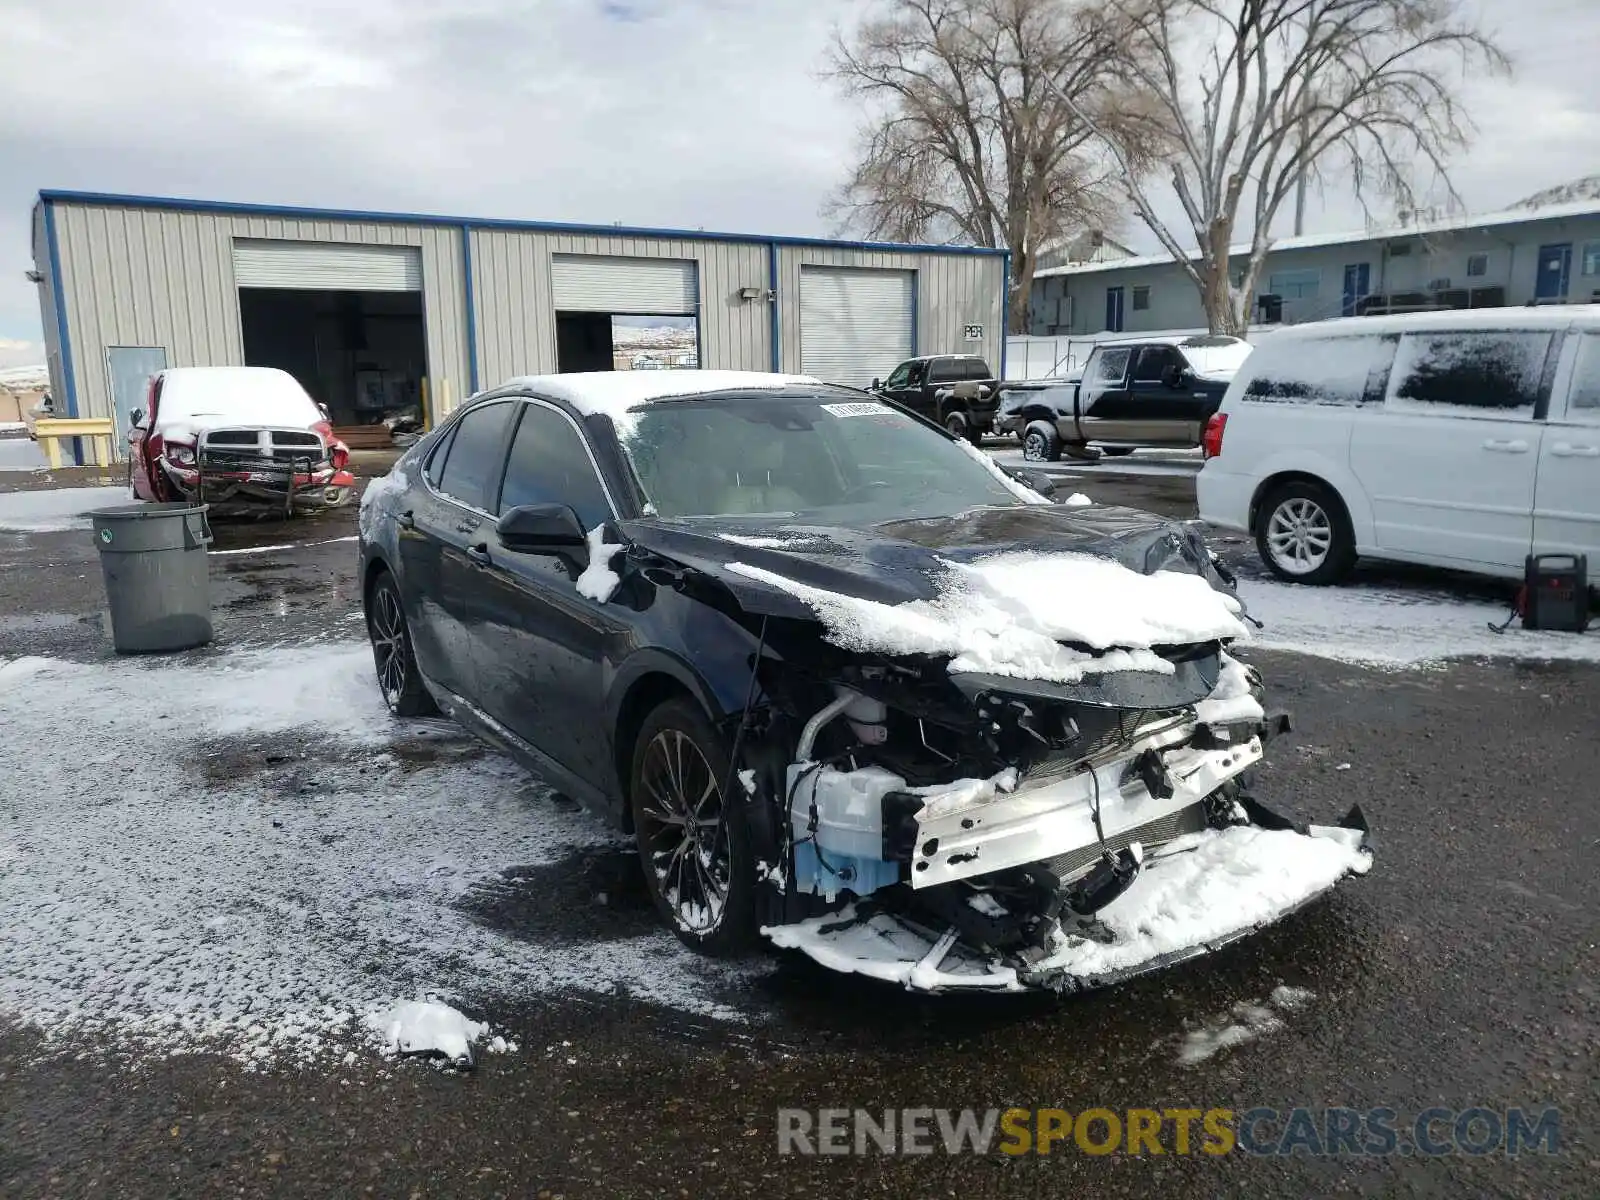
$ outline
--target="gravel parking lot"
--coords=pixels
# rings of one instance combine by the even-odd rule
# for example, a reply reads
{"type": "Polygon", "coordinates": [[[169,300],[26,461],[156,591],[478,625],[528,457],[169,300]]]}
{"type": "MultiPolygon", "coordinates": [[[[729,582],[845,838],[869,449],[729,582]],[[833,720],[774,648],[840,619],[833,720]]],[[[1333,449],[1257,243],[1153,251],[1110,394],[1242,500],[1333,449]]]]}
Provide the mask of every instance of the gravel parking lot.
{"type": "MultiPolygon", "coordinates": [[[[522,771],[441,722],[394,722],[374,690],[355,585],[354,509],[288,525],[220,526],[211,564],[218,636],[210,648],[152,661],[117,661],[108,647],[95,551],[75,516],[0,497],[0,721],[7,727],[0,826],[0,1194],[24,1196],[265,1195],[534,1196],[1195,1194],[1583,1195],[1593,1191],[1600,1013],[1591,859],[1600,845],[1593,781],[1600,776],[1600,637],[1489,633],[1509,590],[1431,573],[1364,568],[1355,586],[1326,594],[1266,582],[1242,538],[1219,539],[1265,629],[1245,653],[1296,719],[1296,735],[1273,746],[1258,792],[1295,817],[1333,819],[1359,800],[1375,827],[1375,870],[1258,937],[1116,989],[1070,999],[912,996],[774,956],[729,965],[694,958],[658,926],[623,842],[522,771]],[[779,1108],[1291,1108],[1295,1106],[1560,1110],[1560,1152],[1553,1155],[1088,1155],[1064,1142],[1053,1155],[780,1156],[779,1108]],[[464,1074],[381,1054],[364,1019],[386,1001],[446,999],[508,1042],[464,1074]]],[[[1193,472],[1180,464],[1147,470],[1062,467],[1063,484],[1096,500],[1193,515],[1193,472]]],[[[57,485],[102,485],[64,472],[57,485]]]]}

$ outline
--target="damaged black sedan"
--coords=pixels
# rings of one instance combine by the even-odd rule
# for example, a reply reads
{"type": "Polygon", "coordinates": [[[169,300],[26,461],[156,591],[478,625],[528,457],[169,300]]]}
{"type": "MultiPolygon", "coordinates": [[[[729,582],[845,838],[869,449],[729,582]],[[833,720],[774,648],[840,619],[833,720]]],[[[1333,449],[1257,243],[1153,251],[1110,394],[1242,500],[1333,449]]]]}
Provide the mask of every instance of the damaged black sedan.
{"type": "Polygon", "coordinates": [[[708,953],[738,953],[764,937],[834,967],[924,990],[1072,990],[1113,981],[1213,949],[1279,918],[1371,864],[1359,808],[1333,826],[1291,825],[1247,793],[1248,772],[1285,720],[1267,717],[1256,672],[1227,653],[1248,631],[1243,606],[1195,530],[1132,509],[1052,504],[1046,480],[1007,473],[972,447],[890,403],[804,378],[716,371],[526,377],[475,399],[410,449],[363,497],[360,526],[365,610],[383,696],[401,716],[442,710],[634,834],[653,899],[680,939],[708,953]]]}

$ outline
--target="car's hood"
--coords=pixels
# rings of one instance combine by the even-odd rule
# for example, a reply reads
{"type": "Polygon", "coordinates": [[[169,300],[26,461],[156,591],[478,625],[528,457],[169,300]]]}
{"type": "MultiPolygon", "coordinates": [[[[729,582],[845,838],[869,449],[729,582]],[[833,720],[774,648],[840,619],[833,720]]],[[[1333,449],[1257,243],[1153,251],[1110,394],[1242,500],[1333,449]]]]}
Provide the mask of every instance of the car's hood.
{"type": "Polygon", "coordinates": [[[1007,552],[1079,552],[1109,558],[1145,575],[1164,569],[1201,575],[1229,592],[1198,536],[1172,521],[1138,510],[1105,506],[1067,508],[1053,504],[977,508],[953,517],[894,521],[857,527],[816,525],[781,517],[671,520],[649,518],[622,524],[627,540],[681,565],[714,577],[728,588],[745,611],[755,615],[811,618],[811,608],[789,593],[729,568],[740,563],[822,590],[890,604],[936,599],[944,561],[969,561],[1007,552]]]}

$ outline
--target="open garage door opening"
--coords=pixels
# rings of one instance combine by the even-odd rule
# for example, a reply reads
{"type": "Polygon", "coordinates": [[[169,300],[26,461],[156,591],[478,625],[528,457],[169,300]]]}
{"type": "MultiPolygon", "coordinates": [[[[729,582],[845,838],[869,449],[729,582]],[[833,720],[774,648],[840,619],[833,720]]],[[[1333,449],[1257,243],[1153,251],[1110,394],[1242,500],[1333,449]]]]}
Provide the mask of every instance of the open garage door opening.
{"type": "Polygon", "coordinates": [[[578,255],[554,255],[552,262],[552,291],[556,315],[557,367],[561,373],[621,370],[693,369],[699,367],[698,279],[695,261],[578,255]]]}
{"type": "Polygon", "coordinates": [[[335,245],[241,240],[235,243],[235,271],[239,292],[245,365],[275,367],[290,372],[327,411],[337,433],[358,445],[370,436],[387,445],[387,434],[379,428],[385,417],[414,410],[421,415],[428,368],[419,252],[413,247],[335,245]]]}

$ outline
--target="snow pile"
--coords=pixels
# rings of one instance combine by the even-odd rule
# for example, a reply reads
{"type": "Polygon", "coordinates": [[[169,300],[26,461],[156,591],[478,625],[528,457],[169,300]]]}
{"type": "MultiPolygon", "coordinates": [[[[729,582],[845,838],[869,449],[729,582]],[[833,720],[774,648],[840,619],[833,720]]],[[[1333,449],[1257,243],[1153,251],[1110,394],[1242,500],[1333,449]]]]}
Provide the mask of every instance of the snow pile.
{"type": "Polygon", "coordinates": [[[482,1041],[491,1052],[499,1053],[516,1049],[515,1045],[500,1037],[491,1037],[488,1023],[471,1021],[456,1009],[435,1001],[406,1001],[383,1011],[367,1014],[366,1024],[380,1039],[386,1053],[401,1055],[440,1055],[457,1067],[470,1067],[473,1061],[472,1046],[482,1041]]]}
{"type": "Polygon", "coordinates": [[[917,814],[920,821],[947,816],[987,803],[1000,793],[1014,791],[1019,780],[1016,768],[1007,768],[989,779],[964,778],[951,783],[904,789],[912,793],[929,797],[917,814]]]}
{"type": "Polygon", "coordinates": [[[1248,668],[1225,653],[1221,657],[1222,666],[1218,682],[1206,699],[1196,706],[1196,719],[1202,723],[1220,725],[1262,720],[1265,715],[1263,708],[1253,695],[1248,668]]]}
{"type": "Polygon", "coordinates": [[[600,603],[606,603],[621,584],[620,578],[610,565],[616,555],[625,548],[621,543],[607,543],[605,528],[603,524],[588,532],[587,537],[589,560],[587,565],[576,581],[575,586],[580,595],[600,603]]]}
{"type": "Polygon", "coordinates": [[[1287,1028],[1282,1014],[1301,1010],[1316,996],[1311,990],[1280,985],[1272,993],[1266,1005],[1241,1001],[1233,1005],[1227,1015],[1210,1020],[1203,1027],[1185,1032],[1178,1050],[1177,1061],[1180,1066],[1193,1066],[1210,1059],[1221,1052],[1287,1028]]]}
{"type": "Polygon", "coordinates": [[[1306,836],[1290,830],[1269,831],[1251,825],[1182,835],[1147,856],[1142,872],[1128,890],[1096,915],[1099,921],[1116,936],[1111,944],[1075,938],[1040,962],[1040,969],[1061,969],[1072,975],[1091,977],[1124,970],[1160,956],[1182,951],[1276,919],[1331,886],[1347,873],[1364,874],[1371,866],[1371,856],[1339,837],[1306,836]]]}
{"type": "Polygon", "coordinates": [[[950,672],[974,672],[1057,682],[1076,682],[1092,672],[1145,671],[1171,674],[1174,668],[1149,647],[1246,637],[1238,602],[1197,575],[1166,571],[1144,575],[1113,561],[1081,553],[996,555],[971,564],[946,562],[937,599],[892,605],[819,589],[760,568],[732,562],[728,569],[795,596],[811,608],[827,628],[827,639],[845,649],[898,655],[921,654],[950,657],[950,672]],[[1059,644],[1064,641],[1082,643],[1102,653],[1087,653],[1059,644]]]}
{"type": "Polygon", "coordinates": [[[62,532],[91,528],[92,523],[86,515],[93,510],[132,503],[129,488],[122,486],[66,488],[0,493],[0,531],[19,532],[62,532]]]}
{"type": "Polygon", "coordinates": [[[1062,502],[1065,507],[1088,507],[1093,505],[1092,499],[1085,494],[1081,493],[1073,493],[1062,502]]]}
{"type": "Polygon", "coordinates": [[[861,919],[853,903],[834,915],[812,918],[793,924],[763,928],[761,932],[780,948],[800,950],[824,967],[846,974],[858,974],[918,991],[969,989],[1015,991],[1022,990],[1014,969],[994,966],[960,944],[953,944],[943,956],[934,955],[935,944],[928,936],[881,910],[861,919]]]}
{"type": "Polygon", "coordinates": [[[1512,658],[1600,662],[1600,636],[1525,630],[1515,623],[1502,634],[1491,633],[1487,625],[1505,620],[1506,604],[1466,598],[1443,591],[1356,586],[1321,588],[1262,581],[1240,581],[1241,594],[1265,628],[1253,635],[1252,645],[1264,649],[1292,651],[1361,665],[1396,668],[1420,666],[1453,658],[1512,658]]]}
{"type": "Polygon", "coordinates": [[[1051,504],[1049,499],[1018,481],[999,466],[992,457],[972,445],[965,438],[957,439],[955,444],[972,459],[978,463],[1010,492],[1020,500],[1029,504],[1051,504]]]}
{"type": "Polygon", "coordinates": [[[562,879],[574,854],[622,846],[619,836],[594,818],[555,807],[545,784],[445,722],[392,719],[376,691],[370,649],[362,642],[301,649],[195,654],[180,660],[121,660],[86,666],[33,657],[0,663],[0,724],[9,748],[0,809],[0,1022],[14,1020],[43,1032],[45,1051],[73,1053],[86,1044],[134,1054],[223,1053],[251,1067],[332,1061],[373,1044],[364,1016],[420,996],[491,1014],[504,999],[567,993],[616,994],[726,1020],[746,1016],[721,1000],[752,968],[708,962],[683,946],[645,909],[597,941],[562,930],[506,925],[545,870],[562,879]]]}
{"type": "Polygon", "coordinates": [[[636,427],[636,415],[629,411],[657,400],[719,391],[776,389],[796,385],[821,386],[821,382],[813,377],[723,370],[674,370],[666,371],[612,371],[523,377],[510,381],[546,397],[565,400],[586,415],[605,415],[611,419],[619,437],[626,439],[636,427]]]}

